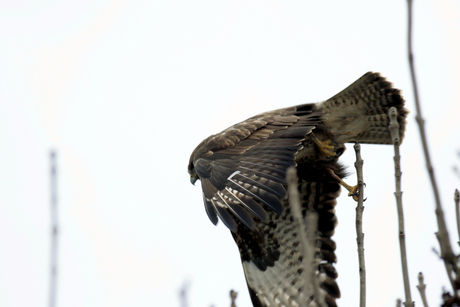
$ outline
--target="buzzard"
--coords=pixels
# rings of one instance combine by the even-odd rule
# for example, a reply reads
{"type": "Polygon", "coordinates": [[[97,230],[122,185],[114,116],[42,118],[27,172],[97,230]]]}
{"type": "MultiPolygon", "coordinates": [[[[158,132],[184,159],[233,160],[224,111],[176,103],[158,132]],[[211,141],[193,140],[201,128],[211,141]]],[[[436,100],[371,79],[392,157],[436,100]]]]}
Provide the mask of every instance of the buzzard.
{"type": "Polygon", "coordinates": [[[336,243],[331,239],[337,222],[335,211],[336,199],[340,193],[340,185],[346,187],[353,196],[357,189],[346,185],[342,180],[347,174],[338,159],[345,149],[344,143],[354,142],[376,144],[392,144],[387,113],[390,107],[397,107],[401,140],[404,135],[407,112],[400,91],[378,73],[368,72],[344,90],[326,101],[289,107],[259,114],[207,138],[198,145],[191,155],[188,170],[193,185],[200,178],[206,214],[214,225],[220,220],[228,227],[239,249],[249,291],[254,306],[299,306],[307,298],[301,297],[304,283],[302,276],[303,260],[286,190],[286,172],[289,167],[296,166],[303,216],[309,208],[313,208],[318,214],[317,256],[321,259],[317,269],[327,306],[336,306],[336,299],[341,296],[336,281],[337,273],[334,267],[336,243]]]}

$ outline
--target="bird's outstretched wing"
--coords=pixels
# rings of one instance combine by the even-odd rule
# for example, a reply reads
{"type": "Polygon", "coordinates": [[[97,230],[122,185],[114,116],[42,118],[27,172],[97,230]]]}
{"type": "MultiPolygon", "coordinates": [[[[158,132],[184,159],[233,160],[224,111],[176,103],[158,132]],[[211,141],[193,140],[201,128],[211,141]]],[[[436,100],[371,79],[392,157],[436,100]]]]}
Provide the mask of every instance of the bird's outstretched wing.
{"type": "Polygon", "coordinates": [[[268,218],[265,206],[280,214],[284,211],[281,201],[285,196],[286,172],[287,168],[295,165],[295,155],[302,147],[302,142],[321,120],[322,112],[315,111],[315,104],[307,104],[299,106],[263,113],[250,118],[208,138],[200,144],[192,155],[189,168],[194,168],[201,181],[206,211],[211,221],[216,224],[219,217],[230,230],[235,231],[237,226],[235,218],[251,229],[254,227],[254,218],[266,222],[268,218]]]}

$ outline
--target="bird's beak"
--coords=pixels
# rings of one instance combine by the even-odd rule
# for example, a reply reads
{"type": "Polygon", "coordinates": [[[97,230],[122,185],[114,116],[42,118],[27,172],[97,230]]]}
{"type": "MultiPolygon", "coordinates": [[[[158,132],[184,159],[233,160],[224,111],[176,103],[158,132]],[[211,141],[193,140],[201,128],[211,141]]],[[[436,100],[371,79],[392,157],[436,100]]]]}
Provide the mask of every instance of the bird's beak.
{"type": "Polygon", "coordinates": [[[195,183],[197,180],[197,178],[193,176],[190,177],[190,181],[194,186],[195,184],[195,183]]]}

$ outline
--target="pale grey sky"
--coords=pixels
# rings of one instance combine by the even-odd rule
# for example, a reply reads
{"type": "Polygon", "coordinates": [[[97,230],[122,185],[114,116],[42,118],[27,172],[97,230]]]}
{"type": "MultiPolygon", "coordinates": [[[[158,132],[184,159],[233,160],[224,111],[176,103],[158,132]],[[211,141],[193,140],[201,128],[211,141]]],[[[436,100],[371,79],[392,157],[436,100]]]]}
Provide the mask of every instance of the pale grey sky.
{"type": "MultiPolygon", "coordinates": [[[[0,306],[43,306],[47,305],[50,238],[48,156],[50,149],[57,149],[60,229],[59,245],[58,306],[179,306],[178,292],[184,281],[190,281],[189,306],[229,306],[229,289],[238,291],[238,307],[251,306],[237,249],[227,228],[210,224],[203,207],[200,184],[192,187],[186,169],[190,153],[202,139],[250,116],[268,110],[327,99],[368,71],[379,71],[403,91],[410,111],[407,134],[402,149],[403,183],[409,262],[413,298],[420,304],[416,286],[418,271],[425,272],[431,304],[438,304],[442,286],[448,286],[442,264],[431,250],[437,246],[433,198],[427,178],[414,116],[415,112],[406,56],[406,1],[105,1],[72,0],[68,1],[2,1],[0,7],[0,306]]],[[[460,149],[460,59],[460,4],[456,1],[431,2],[415,1],[415,51],[420,90],[434,165],[440,186],[453,244],[457,241],[452,192],[460,186],[460,180],[452,173],[452,166],[460,162],[455,153],[460,149]]],[[[364,224],[368,288],[368,306],[394,306],[396,298],[403,298],[398,245],[391,147],[362,145],[367,195],[364,224]]],[[[337,230],[339,285],[342,291],[341,306],[357,306],[359,291],[354,219],[355,205],[343,192],[337,208],[339,223],[337,230]]],[[[342,160],[354,174],[354,152],[350,145],[342,160]]]]}

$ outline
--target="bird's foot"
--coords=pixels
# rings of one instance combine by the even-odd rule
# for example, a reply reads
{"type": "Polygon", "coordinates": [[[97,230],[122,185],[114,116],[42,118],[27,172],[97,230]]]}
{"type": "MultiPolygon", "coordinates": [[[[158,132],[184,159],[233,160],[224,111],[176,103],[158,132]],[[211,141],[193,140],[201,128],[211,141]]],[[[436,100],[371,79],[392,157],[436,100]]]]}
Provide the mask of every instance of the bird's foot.
{"type": "Polygon", "coordinates": [[[349,185],[345,182],[331,170],[329,170],[330,173],[333,178],[342,186],[349,191],[348,196],[352,196],[355,201],[358,201],[359,191],[358,185],[352,186],[349,185]]]}
{"type": "MultiPolygon", "coordinates": [[[[352,196],[355,201],[358,202],[359,192],[359,190],[358,185],[354,186],[350,186],[343,181],[341,180],[340,184],[343,186],[349,191],[348,196],[352,196]]],[[[367,186],[366,185],[364,182],[363,187],[367,186]]],[[[363,202],[366,201],[367,198],[363,200],[363,202]]]]}
{"type": "Polygon", "coordinates": [[[328,139],[325,141],[321,141],[312,133],[311,132],[312,138],[313,140],[318,149],[323,157],[329,159],[337,156],[336,148],[337,150],[337,144],[330,139],[328,139]]]}
{"type": "MultiPolygon", "coordinates": [[[[358,197],[359,193],[358,185],[354,186],[352,186],[346,185],[349,187],[343,186],[349,191],[348,196],[352,196],[355,201],[358,201],[358,197]]],[[[342,183],[346,184],[345,182],[342,183]]]]}

